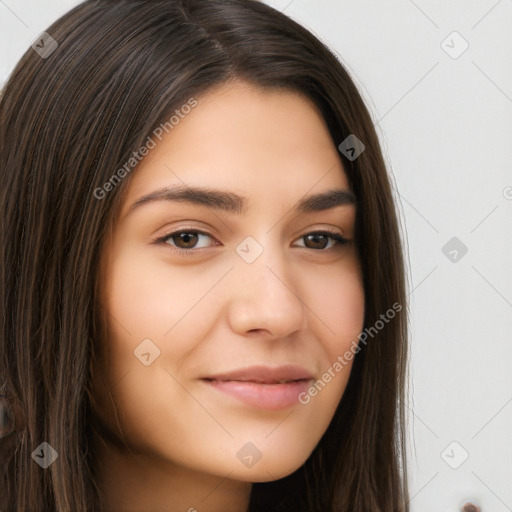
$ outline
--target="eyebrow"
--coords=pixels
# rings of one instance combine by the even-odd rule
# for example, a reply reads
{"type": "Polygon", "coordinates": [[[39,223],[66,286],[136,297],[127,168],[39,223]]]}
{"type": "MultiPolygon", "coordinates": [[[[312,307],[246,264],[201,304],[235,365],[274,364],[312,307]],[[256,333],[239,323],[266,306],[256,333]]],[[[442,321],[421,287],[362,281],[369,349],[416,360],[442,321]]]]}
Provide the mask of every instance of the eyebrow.
{"type": "MultiPolygon", "coordinates": [[[[184,202],[240,215],[245,213],[247,209],[247,199],[235,193],[211,188],[177,185],[172,187],[161,188],[141,197],[132,204],[126,215],[144,205],[158,201],[169,201],[184,202]]],[[[335,207],[347,205],[355,206],[356,198],[350,190],[342,189],[331,189],[324,192],[308,196],[299,200],[293,208],[300,213],[309,213],[327,210],[335,207]]]]}

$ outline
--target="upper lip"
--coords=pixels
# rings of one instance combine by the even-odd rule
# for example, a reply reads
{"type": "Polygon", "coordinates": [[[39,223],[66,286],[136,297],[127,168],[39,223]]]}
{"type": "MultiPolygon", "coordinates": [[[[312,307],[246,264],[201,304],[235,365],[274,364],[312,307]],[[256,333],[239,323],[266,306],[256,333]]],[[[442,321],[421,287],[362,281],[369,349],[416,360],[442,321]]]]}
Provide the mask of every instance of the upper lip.
{"type": "Polygon", "coordinates": [[[253,382],[265,384],[279,383],[285,381],[308,380],[312,379],[313,375],[306,369],[298,365],[289,364],[275,367],[263,366],[253,366],[234,370],[204,377],[204,379],[210,380],[231,381],[240,381],[253,382]]]}

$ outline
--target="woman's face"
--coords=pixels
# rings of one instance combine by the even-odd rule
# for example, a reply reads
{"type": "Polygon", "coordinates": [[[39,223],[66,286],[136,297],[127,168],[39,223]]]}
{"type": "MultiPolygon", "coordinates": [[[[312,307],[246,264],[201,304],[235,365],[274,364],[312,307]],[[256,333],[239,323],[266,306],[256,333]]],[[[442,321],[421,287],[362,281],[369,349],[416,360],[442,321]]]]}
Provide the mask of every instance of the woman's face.
{"type": "MultiPolygon", "coordinates": [[[[361,271],[354,239],[355,204],[346,200],[350,191],[340,158],[321,116],[312,103],[295,93],[262,90],[238,81],[212,90],[154,147],[133,172],[123,198],[120,215],[101,259],[100,298],[108,335],[104,342],[112,355],[96,376],[103,376],[115,400],[126,442],[136,451],[174,467],[250,482],[274,480],[288,475],[304,463],[326,430],[347,385],[352,363],[333,373],[333,365],[351,346],[363,327],[364,297],[361,271]],[[315,397],[305,392],[318,379],[323,380],[315,397]],[[169,196],[160,193],[151,200],[145,196],[167,188],[169,196]],[[321,377],[331,368],[331,379],[321,377]]],[[[110,405],[96,379],[101,417],[117,433],[110,405]]]]}

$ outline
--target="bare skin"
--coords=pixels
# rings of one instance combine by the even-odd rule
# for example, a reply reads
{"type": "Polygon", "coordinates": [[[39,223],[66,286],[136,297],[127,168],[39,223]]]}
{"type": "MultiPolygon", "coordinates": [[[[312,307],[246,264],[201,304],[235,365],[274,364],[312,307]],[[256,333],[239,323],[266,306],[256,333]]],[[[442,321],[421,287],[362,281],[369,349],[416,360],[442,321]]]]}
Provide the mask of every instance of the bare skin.
{"type": "MultiPolygon", "coordinates": [[[[257,366],[273,369],[293,364],[317,381],[350,346],[363,327],[364,297],[362,274],[354,238],[355,204],[340,204],[317,211],[299,212],[296,203],[310,196],[333,190],[350,190],[337,149],[317,108],[298,93],[262,90],[240,81],[211,90],[185,118],[147,155],[130,177],[113,234],[106,244],[100,268],[100,293],[107,333],[102,343],[110,349],[110,358],[94,369],[99,415],[116,436],[123,437],[133,454],[99,442],[99,484],[109,509],[118,512],[246,512],[252,483],[276,480],[294,472],[307,459],[326,430],[345,389],[352,363],[336,374],[324,388],[306,404],[299,401],[283,405],[280,392],[261,391],[255,403],[220,389],[204,378],[257,366]],[[155,200],[130,208],[138,199],[160,188],[173,186],[206,187],[246,197],[245,210],[238,212],[183,201],[155,200]],[[160,355],[147,366],[133,354],[145,339],[145,359],[160,355]],[[123,432],[117,426],[107,392],[112,392],[123,432]],[[348,240],[345,245],[322,233],[327,230],[348,240]]],[[[273,385],[289,389],[293,383],[273,385]]],[[[264,384],[253,384],[260,392],[264,384]]]]}

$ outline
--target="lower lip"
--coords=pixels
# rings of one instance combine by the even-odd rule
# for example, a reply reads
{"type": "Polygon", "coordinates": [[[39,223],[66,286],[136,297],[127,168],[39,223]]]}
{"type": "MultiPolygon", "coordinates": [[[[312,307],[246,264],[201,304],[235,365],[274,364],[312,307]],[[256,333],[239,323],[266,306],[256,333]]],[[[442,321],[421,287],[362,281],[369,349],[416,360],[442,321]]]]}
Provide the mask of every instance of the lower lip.
{"type": "Polygon", "coordinates": [[[278,410],[293,406],[299,403],[298,397],[301,393],[306,391],[310,385],[311,380],[302,380],[279,384],[266,384],[248,381],[225,381],[204,379],[205,382],[217,390],[240,400],[250,406],[262,409],[271,410],[278,410]]]}

